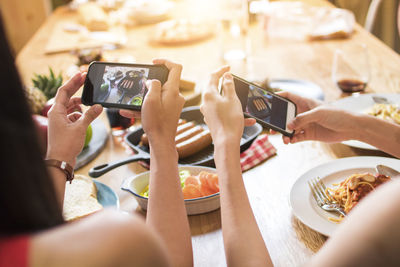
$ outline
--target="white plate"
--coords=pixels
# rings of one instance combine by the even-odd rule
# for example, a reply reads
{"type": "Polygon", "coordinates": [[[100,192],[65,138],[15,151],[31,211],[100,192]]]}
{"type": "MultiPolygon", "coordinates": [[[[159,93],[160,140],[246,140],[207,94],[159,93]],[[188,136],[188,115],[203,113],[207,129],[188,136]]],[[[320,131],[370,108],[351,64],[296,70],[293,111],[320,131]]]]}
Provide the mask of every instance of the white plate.
{"type": "Polygon", "coordinates": [[[322,88],[317,85],[316,84],[309,81],[304,80],[286,79],[273,79],[269,81],[269,86],[272,88],[276,88],[296,94],[304,97],[317,99],[322,100],[324,100],[324,94],[322,88]]]}
{"type": "MultiPolygon", "coordinates": [[[[384,97],[391,103],[400,105],[400,94],[379,93],[381,94],[356,94],[352,96],[341,99],[331,103],[333,106],[350,111],[355,112],[362,113],[366,113],[375,103],[372,98],[372,96],[377,96],[384,97]]],[[[351,147],[372,150],[378,150],[377,148],[366,143],[354,140],[350,140],[342,142],[342,143],[351,147]]]]}
{"type": "Polygon", "coordinates": [[[339,224],[333,222],[328,219],[330,217],[339,217],[332,213],[327,212],[318,207],[311,193],[311,190],[306,182],[312,179],[318,177],[322,180],[327,187],[329,187],[333,184],[343,180],[352,174],[357,173],[363,173],[367,172],[371,173],[375,173],[375,166],[378,164],[382,164],[393,168],[400,171],[400,160],[391,158],[379,157],[349,157],[335,160],[318,166],[308,171],[298,178],[291,188],[290,197],[290,202],[294,215],[302,222],[309,227],[327,236],[331,236],[338,226],[339,224]]]}

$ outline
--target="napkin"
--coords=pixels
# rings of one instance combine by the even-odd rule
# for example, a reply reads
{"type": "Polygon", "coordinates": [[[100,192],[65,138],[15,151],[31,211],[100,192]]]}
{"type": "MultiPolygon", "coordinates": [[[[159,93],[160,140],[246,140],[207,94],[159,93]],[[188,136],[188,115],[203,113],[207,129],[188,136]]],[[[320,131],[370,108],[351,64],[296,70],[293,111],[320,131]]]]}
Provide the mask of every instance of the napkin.
{"type": "Polygon", "coordinates": [[[243,172],[252,168],[261,163],[270,157],[276,154],[276,148],[269,142],[267,134],[262,134],[256,138],[256,139],[248,149],[242,153],[241,153],[240,157],[241,167],[243,172]]]}

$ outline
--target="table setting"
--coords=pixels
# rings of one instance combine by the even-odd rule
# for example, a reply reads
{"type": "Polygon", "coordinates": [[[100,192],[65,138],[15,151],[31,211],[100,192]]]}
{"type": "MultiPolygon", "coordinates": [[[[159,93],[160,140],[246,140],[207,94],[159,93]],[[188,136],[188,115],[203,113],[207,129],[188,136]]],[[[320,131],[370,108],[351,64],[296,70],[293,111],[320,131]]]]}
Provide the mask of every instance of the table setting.
{"type": "MultiPolygon", "coordinates": [[[[260,86],[270,92],[286,91],[323,102],[332,107],[373,116],[400,124],[400,56],[356,23],[351,11],[338,9],[326,0],[306,0],[281,3],[264,1],[239,1],[228,9],[237,12],[235,20],[226,15],[225,2],[219,6],[211,1],[127,1],[98,1],[87,3],[75,0],[70,5],[57,8],[15,58],[25,87],[45,92],[51,90],[51,86],[44,86],[40,75],[48,75],[50,66],[56,84],[58,72],[66,80],[75,70],[85,70],[92,61],[131,63],[150,63],[153,58],[167,58],[183,65],[180,90],[187,101],[180,118],[199,131],[209,131],[200,111],[201,93],[211,72],[225,64],[231,65],[231,72],[260,86]],[[343,85],[344,80],[360,80],[362,87],[343,85]],[[297,20],[303,23],[295,34],[288,25],[297,20]],[[309,27],[315,20],[322,20],[320,27],[309,27]],[[91,12],[98,14],[97,18],[83,15],[91,12]],[[297,10],[296,16],[291,20],[287,17],[297,10]],[[357,53],[353,52],[355,47],[363,47],[357,53]]],[[[257,124],[245,128],[241,141],[241,167],[246,190],[261,233],[276,266],[296,266],[305,264],[323,245],[327,238],[333,235],[343,218],[338,213],[323,210],[319,202],[327,198],[331,202],[340,183],[358,173],[369,173],[372,177],[358,177],[357,180],[375,185],[381,183],[381,173],[375,167],[382,164],[400,172],[400,160],[387,154],[368,144],[353,139],[334,144],[311,141],[285,145],[280,134],[271,134],[269,129],[257,124]]],[[[80,219],[99,209],[109,207],[130,213],[146,214],[150,161],[149,146],[145,144],[140,119],[123,119],[116,110],[108,109],[91,124],[91,134],[86,146],[78,157],[75,173],[82,177],[79,182],[85,190],[74,196],[69,190],[69,206],[78,205],[80,194],[87,196],[90,209],[82,209],[79,214],[69,207],[68,216],[72,220],[80,219]],[[101,206],[92,204],[94,198],[101,206]]],[[[214,147],[211,140],[205,146],[179,159],[182,187],[192,235],[195,266],[225,266],[219,205],[219,188],[215,181],[214,147]]],[[[41,116],[48,99],[38,98],[34,92],[33,101],[42,103],[35,116],[41,116]]],[[[76,95],[82,95],[82,88],[76,95]]]]}

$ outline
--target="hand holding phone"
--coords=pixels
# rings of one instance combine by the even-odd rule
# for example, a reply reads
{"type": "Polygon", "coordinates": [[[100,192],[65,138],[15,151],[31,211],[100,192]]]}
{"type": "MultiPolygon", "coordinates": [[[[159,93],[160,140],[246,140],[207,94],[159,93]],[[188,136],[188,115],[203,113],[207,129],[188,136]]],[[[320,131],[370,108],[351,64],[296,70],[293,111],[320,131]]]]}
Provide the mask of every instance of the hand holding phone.
{"type": "Polygon", "coordinates": [[[140,110],[145,96],[147,92],[146,81],[152,79],[157,79],[163,84],[167,81],[169,71],[164,65],[128,64],[105,62],[92,62],[89,67],[84,86],[82,97],[82,104],[89,105],[99,104],[105,107],[110,107],[122,109],[140,110]]]}
{"type": "Polygon", "coordinates": [[[295,133],[293,131],[288,129],[287,125],[296,115],[296,105],[290,100],[267,91],[262,88],[239,77],[232,75],[234,77],[235,91],[242,105],[243,112],[246,116],[254,118],[262,125],[267,128],[270,128],[283,134],[290,137],[295,133]]]}

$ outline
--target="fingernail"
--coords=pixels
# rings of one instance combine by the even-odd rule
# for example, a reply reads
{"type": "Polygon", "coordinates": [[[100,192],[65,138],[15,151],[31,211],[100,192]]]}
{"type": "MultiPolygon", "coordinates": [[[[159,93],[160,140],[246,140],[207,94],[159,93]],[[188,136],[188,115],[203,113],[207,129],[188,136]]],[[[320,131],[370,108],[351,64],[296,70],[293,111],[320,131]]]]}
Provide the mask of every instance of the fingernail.
{"type": "Polygon", "coordinates": [[[147,80],[146,82],[146,86],[149,88],[151,85],[151,80],[147,80]]]}
{"type": "Polygon", "coordinates": [[[100,113],[102,110],[102,106],[98,104],[94,105],[94,110],[96,113],[100,113]]]}
{"type": "Polygon", "coordinates": [[[224,79],[231,80],[233,79],[232,75],[229,73],[225,73],[224,75],[224,79]]]}

